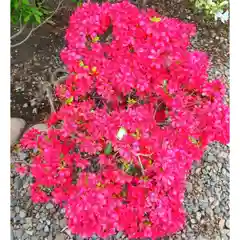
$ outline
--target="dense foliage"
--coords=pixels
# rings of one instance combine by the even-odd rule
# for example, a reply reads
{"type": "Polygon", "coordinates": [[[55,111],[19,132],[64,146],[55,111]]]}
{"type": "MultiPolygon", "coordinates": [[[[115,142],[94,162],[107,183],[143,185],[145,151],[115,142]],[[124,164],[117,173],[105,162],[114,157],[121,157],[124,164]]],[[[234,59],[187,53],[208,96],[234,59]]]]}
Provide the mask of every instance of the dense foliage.
{"type": "MultiPolygon", "coordinates": [[[[76,10],[70,19],[66,35],[66,46],[61,53],[61,57],[69,72],[68,80],[56,89],[56,94],[62,102],[61,108],[48,119],[49,131],[41,132],[33,129],[27,132],[20,141],[24,149],[32,149],[32,160],[29,170],[35,181],[30,188],[33,202],[46,202],[50,200],[65,207],[70,231],[85,236],[90,236],[94,233],[102,237],[106,237],[118,231],[124,231],[130,237],[150,237],[155,238],[173,233],[184,227],[185,213],[182,205],[184,196],[186,176],[194,160],[199,160],[208,144],[213,141],[228,143],[229,133],[229,109],[222,101],[226,89],[219,79],[209,83],[207,71],[209,66],[207,53],[196,51],[189,51],[190,39],[195,33],[195,26],[161,16],[153,10],[142,11],[126,1],[114,4],[84,4],[76,10]]],[[[27,166],[22,165],[21,171],[27,166]]]]}
{"type": "Polygon", "coordinates": [[[229,9],[229,0],[190,0],[194,5],[196,9],[196,10],[204,12],[206,16],[210,19],[215,19],[215,21],[219,20],[223,23],[224,23],[228,22],[229,18],[229,12],[228,7],[229,9]]]}
{"type": "Polygon", "coordinates": [[[14,24],[27,24],[25,23],[40,24],[42,21],[42,17],[43,19],[44,15],[49,14],[49,12],[46,8],[42,3],[38,1],[24,0],[11,0],[11,22],[14,24]]]}

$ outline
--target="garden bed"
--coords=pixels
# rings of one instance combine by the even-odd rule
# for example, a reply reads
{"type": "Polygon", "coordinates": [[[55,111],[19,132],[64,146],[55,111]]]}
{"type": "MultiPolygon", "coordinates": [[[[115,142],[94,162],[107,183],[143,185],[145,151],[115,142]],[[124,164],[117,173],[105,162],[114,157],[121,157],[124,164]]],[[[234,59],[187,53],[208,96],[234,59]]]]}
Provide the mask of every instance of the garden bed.
{"type": "MultiPolygon", "coordinates": [[[[51,23],[43,25],[28,41],[16,48],[12,49],[11,78],[11,113],[12,117],[20,117],[26,120],[28,125],[38,123],[47,118],[50,112],[50,107],[47,99],[40,95],[38,87],[40,81],[48,78],[47,71],[50,67],[54,70],[63,65],[59,58],[59,53],[64,45],[64,35],[70,13],[69,7],[63,9],[53,18],[51,23]]],[[[185,198],[185,206],[188,213],[187,225],[183,231],[165,239],[214,239],[229,239],[229,151],[228,147],[217,143],[211,145],[203,157],[202,162],[193,168],[188,180],[187,190],[185,198]]],[[[65,228],[66,224],[63,215],[64,211],[49,204],[39,205],[33,205],[29,200],[28,187],[30,179],[17,177],[12,171],[11,175],[12,187],[11,195],[12,199],[11,204],[11,219],[13,239],[53,239],[60,240],[65,239],[80,238],[75,236],[71,236],[70,232],[65,228]]],[[[226,84],[229,85],[229,48],[228,27],[222,24],[206,23],[201,16],[195,16],[192,12],[186,1],[179,1],[175,0],[167,1],[162,0],[160,1],[151,1],[148,4],[158,10],[162,15],[179,18],[189,22],[196,22],[198,26],[198,31],[197,36],[192,40],[193,48],[208,52],[212,62],[212,67],[210,71],[210,79],[221,77],[226,84]]],[[[23,154],[16,156],[11,157],[24,158],[28,156],[23,154]]],[[[115,238],[125,238],[119,234],[115,238]]]]}

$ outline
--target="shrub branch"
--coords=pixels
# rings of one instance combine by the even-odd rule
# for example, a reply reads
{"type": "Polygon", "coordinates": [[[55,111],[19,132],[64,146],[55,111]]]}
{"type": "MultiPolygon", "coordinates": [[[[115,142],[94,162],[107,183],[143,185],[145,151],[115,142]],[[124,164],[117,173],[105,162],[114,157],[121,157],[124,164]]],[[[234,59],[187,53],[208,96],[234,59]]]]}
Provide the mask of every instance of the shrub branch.
{"type": "MultiPolygon", "coordinates": [[[[28,35],[21,41],[15,44],[11,45],[11,48],[15,48],[15,47],[19,46],[28,40],[32,34],[34,32],[39,28],[46,23],[56,14],[64,0],[61,0],[58,4],[58,6],[56,8],[49,17],[45,19],[42,23],[35,27],[32,26],[32,28],[28,35]]],[[[26,26],[25,24],[19,31],[19,32],[15,34],[10,38],[12,39],[18,36],[22,33],[26,26]]]]}

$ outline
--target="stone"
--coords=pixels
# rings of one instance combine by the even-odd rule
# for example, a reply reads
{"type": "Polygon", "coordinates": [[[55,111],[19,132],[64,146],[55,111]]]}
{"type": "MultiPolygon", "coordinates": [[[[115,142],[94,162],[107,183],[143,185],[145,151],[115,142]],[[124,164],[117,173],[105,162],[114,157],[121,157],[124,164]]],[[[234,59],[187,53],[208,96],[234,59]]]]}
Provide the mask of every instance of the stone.
{"type": "Polygon", "coordinates": [[[54,205],[52,203],[48,203],[46,206],[46,210],[47,208],[48,210],[54,208],[54,205]]]}
{"type": "Polygon", "coordinates": [[[123,233],[122,231],[119,231],[116,236],[116,239],[120,239],[122,237],[123,233]]]}
{"type": "Polygon", "coordinates": [[[25,128],[26,124],[25,120],[24,120],[20,118],[11,118],[11,146],[12,146],[17,142],[19,138],[22,133],[23,129],[25,128]]]}
{"type": "Polygon", "coordinates": [[[188,193],[192,192],[193,187],[192,184],[193,183],[187,182],[186,184],[186,188],[188,193]]]}
{"type": "Polygon", "coordinates": [[[215,214],[219,214],[221,211],[221,210],[218,206],[214,208],[214,212],[215,214]]]}
{"type": "Polygon", "coordinates": [[[231,221],[227,220],[225,225],[226,227],[226,228],[230,229],[230,222],[231,221]]]}
{"type": "Polygon", "coordinates": [[[200,234],[197,238],[197,240],[208,240],[206,238],[201,235],[200,234]]]}
{"type": "Polygon", "coordinates": [[[23,229],[16,229],[18,230],[14,230],[14,235],[17,239],[21,239],[21,236],[22,238],[24,231],[23,233],[23,229]]]}
{"type": "Polygon", "coordinates": [[[198,212],[196,214],[196,218],[199,222],[201,219],[201,214],[202,213],[198,212]]]}
{"type": "Polygon", "coordinates": [[[26,216],[26,212],[23,210],[21,210],[19,214],[20,218],[25,218],[26,216]]]}
{"type": "Polygon", "coordinates": [[[64,218],[60,220],[59,225],[62,229],[63,228],[66,226],[66,220],[64,218]]]}
{"type": "Polygon", "coordinates": [[[39,231],[43,229],[44,227],[44,225],[42,223],[38,223],[37,228],[36,226],[37,231],[39,231]]]}
{"type": "Polygon", "coordinates": [[[25,231],[28,235],[32,236],[34,232],[33,230],[27,230],[25,231]]]}
{"type": "Polygon", "coordinates": [[[55,238],[55,240],[65,240],[66,239],[64,234],[62,233],[58,233],[55,238]]]}
{"type": "Polygon", "coordinates": [[[49,232],[49,228],[47,224],[44,228],[44,232],[48,233],[49,232]]]}
{"type": "Polygon", "coordinates": [[[36,129],[42,132],[44,132],[48,130],[48,128],[46,124],[41,123],[34,125],[27,130],[34,129],[36,129]]]}
{"type": "Polygon", "coordinates": [[[208,155],[208,157],[206,159],[207,162],[212,163],[210,162],[215,162],[216,161],[216,157],[213,155],[208,155]]]}
{"type": "Polygon", "coordinates": [[[221,231],[223,229],[225,224],[225,220],[223,219],[222,218],[219,222],[219,227],[221,231]]]}
{"type": "Polygon", "coordinates": [[[52,234],[50,234],[47,239],[48,240],[53,240],[53,238],[52,234]]]}
{"type": "Polygon", "coordinates": [[[33,236],[32,235],[31,240],[39,240],[39,237],[37,236],[33,236]]]}
{"type": "Polygon", "coordinates": [[[26,224],[31,225],[32,223],[32,218],[30,217],[28,217],[25,219],[26,223],[26,224]]]}

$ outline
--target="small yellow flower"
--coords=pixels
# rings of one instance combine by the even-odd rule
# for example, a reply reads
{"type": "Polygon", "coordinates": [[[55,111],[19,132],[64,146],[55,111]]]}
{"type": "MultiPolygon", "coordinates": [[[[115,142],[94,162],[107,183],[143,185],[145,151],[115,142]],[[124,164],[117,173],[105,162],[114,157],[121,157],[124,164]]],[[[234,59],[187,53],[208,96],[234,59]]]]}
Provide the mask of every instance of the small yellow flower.
{"type": "Polygon", "coordinates": [[[197,139],[191,136],[189,136],[189,138],[190,142],[194,144],[195,145],[200,146],[200,141],[197,139]]]}
{"type": "Polygon", "coordinates": [[[153,160],[151,158],[149,161],[150,166],[151,165],[153,164],[153,160]]]}
{"type": "Polygon", "coordinates": [[[148,226],[151,226],[152,225],[151,221],[147,220],[146,219],[143,223],[148,226]]]}
{"type": "Polygon", "coordinates": [[[150,20],[152,22],[160,22],[161,20],[161,18],[159,17],[153,16],[155,17],[151,17],[150,20]]]}
{"type": "Polygon", "coordinates": [[[72,95],[70,98],[66,99],[65,103],[67,104],[71,104],[72,103],[74,99],[72,95]]]}
{"type": "Polygon", "coordinates": [[[149,179],[149,177],[147,176],[143,176],[142,175],[141,180],[148,181],[149,179]]]}
{"type": "Polygon", "coordinates": [[[133,105],[134,104],[138,102],[134,99],[132,99],[129,97],[127,101],[127,102],[129,105],[133,105]]]}
{"type": "Polygon", "coordinates": [[[98,41],[101,39],[97,36],[93,38],[92,41],[94,43],[98,42],[98,41]]]}

